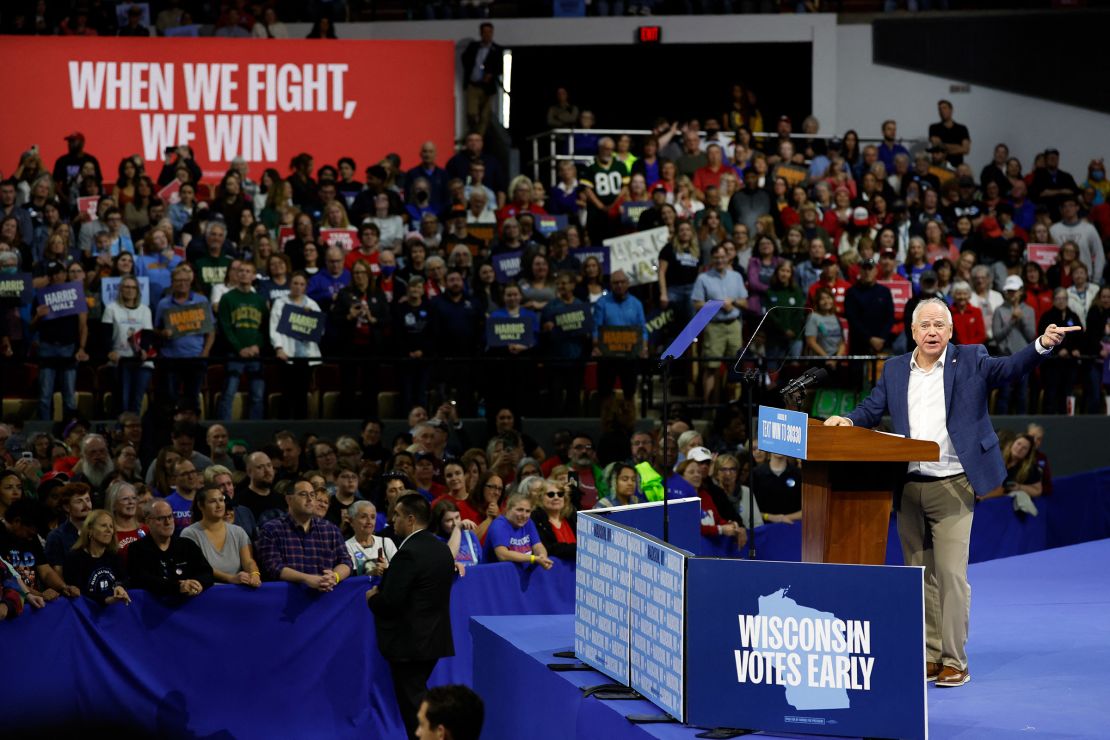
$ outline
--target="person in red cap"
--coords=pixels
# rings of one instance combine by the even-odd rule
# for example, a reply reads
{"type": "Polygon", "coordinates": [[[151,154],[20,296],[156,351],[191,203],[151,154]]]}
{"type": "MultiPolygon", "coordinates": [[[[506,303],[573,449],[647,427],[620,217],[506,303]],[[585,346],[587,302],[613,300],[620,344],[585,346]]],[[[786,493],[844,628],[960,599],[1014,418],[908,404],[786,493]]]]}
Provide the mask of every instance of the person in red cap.
{"type": "Polygon", "coordinates": [[[67,153],[59,157],[54,164],[53,176],[58,196],[63,202],[67,202],[71,190],[85,163],[90,162],[94,165],[97,179],[103,181],[103,176],[98,160],[92,155],[85,152],[85,136],[79,130],[64,136],[68,148],[67,153]]]}
{"type": "Polygon", "coordinates": [[[816,293],[819,288],[823,287],[829,290],[834,297],[837,315],[843,317],[845,313],[845,300],[846,294],[851,285],[841,277],[839,262],[835,255],[830,254],[825,256],[820,278],[808,288],[808,301],[811,306],[816,306],[816,293]]]}

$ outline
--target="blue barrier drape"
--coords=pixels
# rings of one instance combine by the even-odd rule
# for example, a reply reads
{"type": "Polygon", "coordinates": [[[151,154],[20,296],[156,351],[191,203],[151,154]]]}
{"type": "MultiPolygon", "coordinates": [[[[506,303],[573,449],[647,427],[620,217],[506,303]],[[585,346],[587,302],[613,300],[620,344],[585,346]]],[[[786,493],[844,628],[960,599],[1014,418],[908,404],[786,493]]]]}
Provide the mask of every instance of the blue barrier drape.
{"type": "MultiPolygon", "coordinates": [[[[5,729],[99,723],[133,728],[165,737],[205,736],[266,737],[403,738],[387,665],[378,651],[372,616],[365,605],[366,579],[354,577],[327,595],[282,583],[266,584],[257,591],[222,584],[188,602],[164,602],[136,589],[131,605],[98,606],[85,599],[60,600],[0,625],[0,650],[12,673],[4,691],[3,725],[5,729]]],[[[456,582],[452,594],[452,623],[457,656],[440,662],[430,683],[471,682],[472,655],[469,616],[573,613],[574,568],[558,561],[551,571],[502,563],[477,566],[456,582]]]]}
{"type": "MultiPolygon", "coordinates": [[[[1037,516],[1015,513],[1011,499],[1005,497],[983,501],[976,506],[970,546],[970,562],[980,562],[1110,537],[1110,468],[1055,479],[1053,495],[1033,499],[1039,511],[1037,516]]],[[[798,562],[801,556],[801,523],[763,525],[755,529],[757,559],[798,562]]],[[[741,553],[730,538],[702,538],[698,555],[712,557],[740,557],[741,553]]],[[[894,516],[892,514],[888,536],[886,565],[899,565],[903,563],[894,516]]]]}

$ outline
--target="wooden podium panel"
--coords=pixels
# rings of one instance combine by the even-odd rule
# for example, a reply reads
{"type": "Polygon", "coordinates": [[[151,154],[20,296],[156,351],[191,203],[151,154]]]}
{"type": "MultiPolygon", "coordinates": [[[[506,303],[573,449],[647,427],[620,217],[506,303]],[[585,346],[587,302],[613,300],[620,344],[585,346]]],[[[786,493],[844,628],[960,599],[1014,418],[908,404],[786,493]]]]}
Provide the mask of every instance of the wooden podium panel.
{"type": "Polygon", "coordinates": [[[939,460],[939,447],[935,442],[909,439],[856,427],[824,427],[819,420],[811,419],[807,431],[808,439],[806,460],[802,468],[802,561],[882,565],[885,560],[893,488],[900,484],[908,462],[939,460]]]}

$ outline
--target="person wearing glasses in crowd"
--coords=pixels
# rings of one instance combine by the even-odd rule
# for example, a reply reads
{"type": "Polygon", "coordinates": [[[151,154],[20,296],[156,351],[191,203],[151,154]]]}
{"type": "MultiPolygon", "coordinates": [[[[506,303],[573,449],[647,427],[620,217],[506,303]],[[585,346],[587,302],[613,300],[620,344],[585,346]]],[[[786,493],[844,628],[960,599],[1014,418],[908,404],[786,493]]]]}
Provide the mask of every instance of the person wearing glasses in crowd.
{"type": "Polygon", "coordinates": [[[477,523],[476,532],[481,541],[485,541],[488,529],[501,513],[502,509],[502,501],[505,490],[503,479],[493,471],[486,471],[480,475],[468,498],[468,502],[473,510],[479,512],[481,519],[477,523]]]}
{"type": "Polygon", "coordinates": [[[534,499],[535,507],[531,515],[531,519],[539,534],[540,540],[549,556],[574,563],[576,558],[576,533],[577,517],[569,496],[570,484],[549,480],[545,481],[537,477],[532,485],[525,487],[525,490],[535,490],[534,499]]]}
{"type": "Polygon", "coordinates": [[[178,536],[175,531],[175,513],[166,501],[156,499],[150,505],[146,519],[150,528],[150,535],[129,547],[129,585],[159,596],[176,596],[195,597],[214,584],[213,570],[195,541],[178,536]]]}
{"type": "Polygon", "coordinates": [[[192,523],[181,532],[182,539],[191,541],[196,545],[211,568],[213,578],[219,582],[248,586],[258,588],[261,584],[261,573],[253,557],[247,532],[241,527],[226,520],[226,513],[231,501],[220,487],[208,485],[197,494],[193,502],[192,523]]]}
{"type": "Polygon", "coordinates": [[[203,482],[201,474],[190,459],[180,459],[174,469],[176,483],[174,492],[164,499],[170,506],[175,516],[175,529],[179,532],[192,523],[192,512],[194,499],[203,482]]]}
{"type": "Polygon", "coordinates": [[[609,491],[602,469],[597,465],[592,439],[585,434],[578,434],[573,439],[569,449],[570,465],[577,478],[577,486],[572,503],[577,510],[593,509],[597,504],[598,500],[608,495],[609,491]]]}
{"type": "Polygon", "coordinates": [[[286,513],[263,524],[259,529],[255,546],[262,573],[267,580],[280,580],[303,585],[321,592],[329,592],[352,572],[352,563],[339,528],[330,522],[315,515],[315,490],[310,480],[300,479],[289,488],[285,496],[288,509],[286,513]]]}

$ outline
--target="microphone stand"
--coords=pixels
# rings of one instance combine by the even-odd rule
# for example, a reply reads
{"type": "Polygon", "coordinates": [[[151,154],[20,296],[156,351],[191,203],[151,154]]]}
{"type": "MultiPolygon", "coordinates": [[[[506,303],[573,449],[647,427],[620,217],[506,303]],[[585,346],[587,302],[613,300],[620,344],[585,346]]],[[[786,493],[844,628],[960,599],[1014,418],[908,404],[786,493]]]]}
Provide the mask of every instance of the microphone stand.
{"type": "Polygon", "coordinates": [[[758,418],[755,405],[755,391],[757,384],[760,384],[766,368],[764,356],[759,358],[754,369],[741,370],[741,363],[754,339],[759,333],[763,325],[772,312],[778,310],[796,310],[813,311],[809,307],[773,306],[763,316],[736,360],[733,371],[740,376],[745,387],[748,425],[750,467],[746,514],[748,526],[747,549],[747,557],[751,560],[756,559],[754,508],[755,486],[754,471],[755,467],[754,452],[758,438],[758,418]]]}

